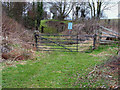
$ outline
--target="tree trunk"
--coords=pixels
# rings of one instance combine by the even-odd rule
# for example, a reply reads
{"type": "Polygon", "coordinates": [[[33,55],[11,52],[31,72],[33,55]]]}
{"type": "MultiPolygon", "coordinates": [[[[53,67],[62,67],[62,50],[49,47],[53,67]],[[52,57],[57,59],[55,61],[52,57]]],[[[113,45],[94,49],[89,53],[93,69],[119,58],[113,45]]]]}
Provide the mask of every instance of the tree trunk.
{"type": "Polygon", "coordinates": [[[94,18],[96,17],[95,10],[95,3],[93,1],[93,6],[94,18]]]}
{"type": "Polygon", "coordinates": [[[101,2],[97,2],[97,19],[101,18],[100,17],[101,11],[101,5],[102,3],[101,2]]]}

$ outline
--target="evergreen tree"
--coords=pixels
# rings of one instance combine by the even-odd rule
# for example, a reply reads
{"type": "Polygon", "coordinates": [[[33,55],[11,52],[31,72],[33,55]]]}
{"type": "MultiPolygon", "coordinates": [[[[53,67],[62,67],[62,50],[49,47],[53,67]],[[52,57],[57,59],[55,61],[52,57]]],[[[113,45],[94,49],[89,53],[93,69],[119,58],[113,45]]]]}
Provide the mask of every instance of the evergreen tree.
{"type": "Polygon", "coordinates": [[[43,6],[43,2],[37,2],[37,12],[36,10],[37,23],[36,30],[39,30],[40,23],[43,18],[43,11],[44,13],[43,6]]]}

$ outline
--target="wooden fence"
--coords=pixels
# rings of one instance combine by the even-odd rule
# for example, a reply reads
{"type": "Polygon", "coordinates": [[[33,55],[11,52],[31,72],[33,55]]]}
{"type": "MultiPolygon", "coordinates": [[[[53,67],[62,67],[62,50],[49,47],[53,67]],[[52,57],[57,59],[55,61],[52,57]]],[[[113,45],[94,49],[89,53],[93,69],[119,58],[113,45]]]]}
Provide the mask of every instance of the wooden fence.
{"type": "Polygon", "coordinates": [[[97,40],[99,44],[108,44],[119,43],[120,37],[119,38],[120,34],[120,33],[114,31],[103,26],[99,26],[99,28],[96,32],[97,36],[97,40]]]}

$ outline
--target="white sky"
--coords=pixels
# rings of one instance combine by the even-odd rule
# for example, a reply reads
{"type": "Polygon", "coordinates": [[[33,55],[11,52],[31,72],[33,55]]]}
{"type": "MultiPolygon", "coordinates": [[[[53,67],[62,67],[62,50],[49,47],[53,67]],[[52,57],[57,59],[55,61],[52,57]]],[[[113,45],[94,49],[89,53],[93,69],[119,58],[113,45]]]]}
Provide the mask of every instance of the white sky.
{"type": "MultiPolygon", "coordinates": [[[[118,3],[114,6],[109,9],[111,10],[108,10],[104,11],[104,12],[109,19],[113,19],[118,18],[118,3]]],[[[113,4],[114,5],[114,3],[111,3],[111,6],[113,4]]]]}

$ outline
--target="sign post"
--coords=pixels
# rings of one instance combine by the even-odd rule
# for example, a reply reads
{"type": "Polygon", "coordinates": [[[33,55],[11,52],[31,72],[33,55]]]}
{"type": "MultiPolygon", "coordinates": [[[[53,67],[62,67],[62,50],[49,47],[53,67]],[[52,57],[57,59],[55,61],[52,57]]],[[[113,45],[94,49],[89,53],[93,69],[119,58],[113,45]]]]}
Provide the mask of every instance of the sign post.
{"type": "Polygon", "coordinates": [[[72,30],[72,22],[69,22],[68,25],[69,34],[72,32],[69,30],[72,30]]]}

